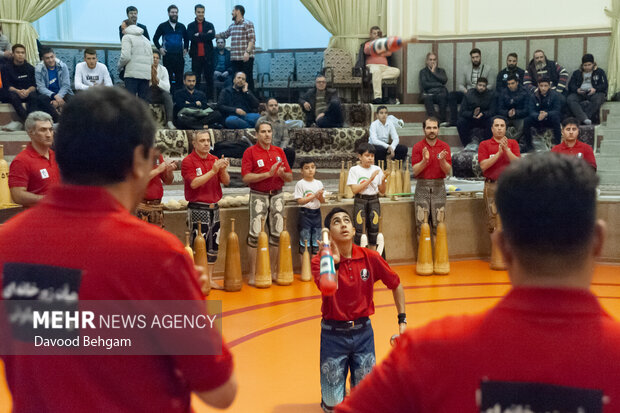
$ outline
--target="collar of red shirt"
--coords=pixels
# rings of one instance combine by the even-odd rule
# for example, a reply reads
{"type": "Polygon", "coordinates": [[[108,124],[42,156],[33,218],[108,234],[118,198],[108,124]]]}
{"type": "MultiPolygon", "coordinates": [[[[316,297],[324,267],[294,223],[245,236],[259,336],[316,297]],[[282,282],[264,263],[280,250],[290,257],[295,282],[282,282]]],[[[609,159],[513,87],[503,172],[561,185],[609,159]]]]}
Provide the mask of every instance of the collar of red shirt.
{"type": "Polygon", "coordinates": [[[349,258],[341,257],[341,260],[354,260],[363,259],[365,256],[362,247],[359,246],[355,244],[352,245],[352,250],[351,257],[349,258]]]}
{"type": "Polygon", "coordinates": [[[600,305],[596,297],[588,290],[576,288],[523,287],[514,287],[500,302],[495,309],[502,310],[514,310],[539,314],[544,313],[550,316],[557,315],[577,315],[588,316],[599,315],[602,313],[606,314],[600,305]]]}
{"type": "Polygon", "coordinates": [[[115,211],[119,212],[123,211],[127,212],[125,208],[103,187],[71,185],[64,184],[53,187],[40,204],[48,204],[66,210],[115,211]]]}
{"type": "Polygon", "coordinates": [[[43,158],[47,160],[49,160],[53,155],[53,151],[50,149],[48,153],[48,157],[46,157],[38,152],[31,143],[28,143],[25,149],[29,151],[30,156],[38,158],[43,158]]]}

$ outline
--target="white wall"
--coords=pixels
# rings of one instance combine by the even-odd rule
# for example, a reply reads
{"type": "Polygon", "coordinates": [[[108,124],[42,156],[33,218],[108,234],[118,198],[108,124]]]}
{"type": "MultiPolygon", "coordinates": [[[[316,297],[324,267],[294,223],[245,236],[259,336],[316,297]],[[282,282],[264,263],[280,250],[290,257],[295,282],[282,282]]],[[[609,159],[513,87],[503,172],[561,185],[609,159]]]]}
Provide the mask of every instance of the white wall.
{"type": "Polygon", "coordinates": [[[610,27],[610,20],[604,13],[605,8],[611,8],[611,0],[452,0],[388,0],[388,30],[390,34],[406,36],[417,35],[423,38],[468,37],[508,37],[517,35],[550,33],[555,34],[570,32],[595,32],[608,31],[610,27]]]}

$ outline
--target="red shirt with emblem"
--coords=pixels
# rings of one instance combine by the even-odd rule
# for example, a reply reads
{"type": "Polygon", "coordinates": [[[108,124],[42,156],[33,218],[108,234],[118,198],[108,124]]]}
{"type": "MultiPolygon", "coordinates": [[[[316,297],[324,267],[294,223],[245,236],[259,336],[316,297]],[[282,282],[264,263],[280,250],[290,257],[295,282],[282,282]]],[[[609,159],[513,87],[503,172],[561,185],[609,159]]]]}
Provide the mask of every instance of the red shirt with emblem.
{"type": "Polygon", "coordinates": [[[596,160],[591,146],[581,141],[577,140],[574,146],[570,147],[563,142],[553,147],[551,151],[554,152],[569,155],[576,156],[585,160],[596,170],[597,168],[596,160]]]}
{"type": "MultiPolygon", "coordinates": [[[[399,276],[392,270],[384,259],[375,251],[360,247],[353,244],[351,258],[341,257],[338,271],[338,288],[334,296],[323,296],[321,311],[324,319],[346,321],[350,321],[374,314],[374,303],[373,299],[374,283],[380,280],[392,291],[400,284],[399,276]]],[[[312,273],[318,287],[320,278],[319,270],[320,264],[320,253],[312,258],[312,273]]]]}
{"type": "MultiPolygon", "coordinates": [[[[103,187],[60,185],[55,187],[35,206],[7,221],[0,230],[0,288],[5,288],[6,264],[34,264],[79,272],[75,283],[60,276],[44,277],[32,271],[21,275],[24,284],[33,285],[43,291],[70,291],[64,295],[77,293],[78,300],[203,300],[196,271],[181,242],[173,235],[132,215],[103,187]],[[36,255],[32,252],[33,240],[36,240],[36,255]]],[[[144,410],[146,405],[155,412],[190,413],[191,391],[201,392],[216,389],[230,379],[233,369],[233,359],[227,347],[223,342],[221,355],[205,356],[147,355],[131,356],[2,356],[5,363],[6,378],[13,397],[15,412],[54,412],[82,412],[93,411],[129,413],[144,410]]],[[[0,340],[0,346],[35,346],[31,343],[0,340]]],[[[0,336],[7,331],[6,320],[0,317],[0,336]]],[[[6,289],[0,296],[0,302],[8,297],[6,289]]],[[[215,340],[223,341],[216,332],[215,340]]]]}
{"type": "MultiPolygon", "coordinates": [[[[147,200],[160,200],[163,196],[164,191],[163,186],[163,173],[161,173],[149,181],[144,198],[147,200]]],[[[162,155],[160,155],[152,169],[156,169],[159,165],[164,163],[164,159],[162,155]]]]}
{"type": "MultiPolygon", "coordinates": [[[[510,160],[505,152],[502,152],[501,157],[493,165],[483,172],[484,177],[493,181],[497,180],[505,168],[510,164],[510,160]]],[[[496,154],[499,149],[499,144],[493,137],[480,143],[478,151],[478,163],[497,155],[496,154]]],[[[509,147],[513,154],[520,158],[520,150],[517,141],[513,139],[507,139],[509,147]]]]}
{"type": "Polygon", "coordinates": [[[60,183],[60,174],[53,150],[49,149],[49,160],[38,153],[30,143],[26,148],[17,155],[11,163],[9,171],[9,188],[25,187],[28,192],[40,195],[45,195],[50,188],[60,183]]]}
{"type": "Polygon", "coordinates": [[[194,151],[182,161],[182,176],[184,180],[185,197],[188,202],[217,203],[222,197],[222,191],[219,173],[207,181],[206,183],[195,189],[191,189],[191,182],[196,178],[205,174],[211,170],[215,162],[219,158],[209,153],[206,158],[202,158],[194,151]]]}
{"type": "MultiPolygon", "coordinates": [[[[286,172],[292,172],[283,150],[279,147],[271,145],[268,150],[260,146],[260,144],[256,144],[245,150],[242,160],[242,167],[241,174],[243,176],[249,173],[256,173],[258,174],[268,172],[275,163],[282,162],[286,172]]],[[[285,183],[276,173],[274,176],[249,185],[252,190],[263,192],[267,192],[281,189],[285,183]]]]}
{"type": "Polygon", "coordinates": [[[437,156],[444,150],[447,152],[446,160],[451,166],[452,164],[451,153],[449,145],[441,140],[437,139],[435,145],[431,146],[425,138],[423,140],[415,144],[412,149],[412,166],[422,161],[423,155],[423,150],[426,146],[430,155],[429,162],[426,167],[415,177],[418,179],[443,179],[447,176],[442,170],[440,166],[440,161],[437,156]]]}

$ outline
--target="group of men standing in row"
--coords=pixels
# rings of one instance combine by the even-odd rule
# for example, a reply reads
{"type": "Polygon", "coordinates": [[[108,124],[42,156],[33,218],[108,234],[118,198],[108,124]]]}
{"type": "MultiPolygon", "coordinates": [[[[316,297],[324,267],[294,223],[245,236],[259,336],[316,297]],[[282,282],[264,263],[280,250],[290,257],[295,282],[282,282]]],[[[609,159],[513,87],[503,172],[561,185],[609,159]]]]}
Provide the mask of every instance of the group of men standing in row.
{"type": "Polygon", "coordinates": [[[515,52],[507,54],[506,67],[495,75],[491,65],[483,63],[480,49],[475,48],[470,51],[471,63],[462,67],[458,74],[455,91],[449,93],[446,86],[448,80],[445,70],[439,67],[436,53],[431,52],[426,55],[426,65],[419,74],[421,96],[424,101],[428,116],[435,116],[435,103],[439,106],[439,118],[443,126],[457,126],[462,143],[466,147],[472,140],[472,131],[476,128],[483,130],[485,135],[477,138],[490,138],[491,119],[496,115],[502,116],[524,136],[522,150],[528,151],[533,148],[531,127],[553,129],[553,144],[561,143],[561,124],[566,112],[566,106],[582,125],[590,125],[606,99],[608,84],[605,71],[597,66],[592,53],[583,55],[580,68],[574,71],[570,79],[567,70],[558,63],[547,58],[543,50],[536,50],[526,69],[518,67],[518,56],[515,52]],[[448,123],[448,106],[451,110],[448,123]],[[456,108],[460,102],[460,111],[456,108]]]}

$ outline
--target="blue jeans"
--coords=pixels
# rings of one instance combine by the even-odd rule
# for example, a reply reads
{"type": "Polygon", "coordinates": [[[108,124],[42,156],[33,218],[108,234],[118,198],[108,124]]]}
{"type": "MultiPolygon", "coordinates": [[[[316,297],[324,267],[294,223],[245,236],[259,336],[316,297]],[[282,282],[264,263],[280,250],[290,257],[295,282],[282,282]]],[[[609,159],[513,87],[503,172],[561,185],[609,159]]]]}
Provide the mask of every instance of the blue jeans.
{"type": "Polygon", "coordinates": [[[373,330],[370,321],[362,328],[345,331],[334,330],[322,321],[321,325],[320,370],[322,402],[329,407],[333,407],[342,402],[345,396],[346,380],[349,371],[351,371],[351,387],[356,386],[372,369],[376,362],[373,330]]]}
{"type": "Polygon", "coordinates": [[[256,123],[260,116],[260,114],[256,113],[246,113],[246,116],[232,115],[228,116],[225,120],[225,127],[228,129],[240,129],[255,128],[256,123]]]}
{"type": "Polygon", "coordinates": [[[149,81],[145,79],[129,78],[126,77],[124,81],[126,90],[131,94],[136,95],[143,100],[148,103],[146,104],[150,103],[150,99],[151,91],[149,85],[149,81]]]}
{"type": "Polygon", "coordinates": [[[299,216],[298,220],[299,224],[300,240],[300,246],[299,248],[300,254],[303,254],[305,247],[305,241],[307,241],[308,251],[314,256],[318,251],[318,245],[321,235],[322,226],[321,219],[321,213],[320,209],[311,209],[303,207],[299,209],[299,216]]]}

